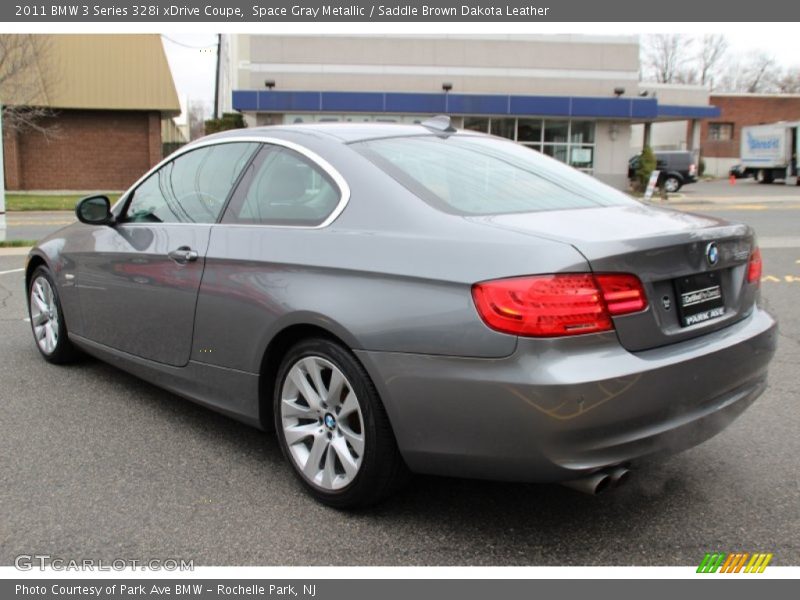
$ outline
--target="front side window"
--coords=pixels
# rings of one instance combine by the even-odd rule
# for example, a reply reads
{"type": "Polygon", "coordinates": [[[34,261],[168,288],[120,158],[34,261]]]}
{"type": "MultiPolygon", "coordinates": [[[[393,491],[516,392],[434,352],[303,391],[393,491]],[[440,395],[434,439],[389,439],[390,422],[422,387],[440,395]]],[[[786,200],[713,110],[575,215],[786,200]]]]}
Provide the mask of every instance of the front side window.
{"type": "Polygon", "coordinates": [[[341,199],[340,191],[327,173],[318,165],[299,153],[283,147],[266,146],[252,162],[223,217],[222,223],[306,226],[317,226],[323,223],[337,207],[341,199]]]}
{"type": "MultiPolygon", "coordinates": [[[[573,168],[547,158],[520,145],[491,138],[466,135],[457,135],[448,137],[426,136],[379,139],[360,142],[351,146],[428,203],[446,212],[465,215],[484,215],[616,205],[632,205],[636,202],[624,194],[573,168]]],[[[571,159],[576,166],[591,163],[591,148],[573,147],[571,159]]],[[[566,163],[568,145],[545,146],[547,153],[566,163]]]]}
{"type": "Polygon", "coordinates": [[[129,222],[162,223],[215,223],[230,191],[242,170],[258,146],[256,143],[235,142],[218,144],[204,147],[184,153],[152,174],[136,188],[126,210],[124,221],[129,222]]]}

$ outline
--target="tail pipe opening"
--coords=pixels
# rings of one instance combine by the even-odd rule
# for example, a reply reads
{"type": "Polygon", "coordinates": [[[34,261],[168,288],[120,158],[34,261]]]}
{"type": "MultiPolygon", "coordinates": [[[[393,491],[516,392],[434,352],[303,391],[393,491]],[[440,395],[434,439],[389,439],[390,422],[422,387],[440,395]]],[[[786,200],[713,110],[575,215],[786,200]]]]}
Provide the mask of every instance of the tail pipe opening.
{"type": "Polygon", "coordinates": [[[628,482],[630,471],[626,467],[620,466],[616,466],[578,479],[561,482],[561,485],[589,495],[598,495],[610,489],[615,488],[628,482]]]}

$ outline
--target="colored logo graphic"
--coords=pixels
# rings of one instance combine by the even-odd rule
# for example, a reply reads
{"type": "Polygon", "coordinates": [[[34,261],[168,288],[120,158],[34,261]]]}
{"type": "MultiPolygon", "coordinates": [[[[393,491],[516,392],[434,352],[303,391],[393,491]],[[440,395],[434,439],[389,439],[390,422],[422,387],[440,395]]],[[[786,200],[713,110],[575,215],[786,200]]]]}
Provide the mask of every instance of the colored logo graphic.
{"type": "Polygon", "coordinates": [[[751,132],[747,132],[746,136],[748,147],[750,151],[769,150],[775,150],[779,148],[781,139],[775,136],[770,137],[764,136],[756,137],[751,132]]]}
{"type": "Polygon", "coordinates": [[[751,553],[741,552],[733,553],[715,552],[706,554],[697,569],[696,573],[763,573],[773,557],[773,553],[751,553]]]}

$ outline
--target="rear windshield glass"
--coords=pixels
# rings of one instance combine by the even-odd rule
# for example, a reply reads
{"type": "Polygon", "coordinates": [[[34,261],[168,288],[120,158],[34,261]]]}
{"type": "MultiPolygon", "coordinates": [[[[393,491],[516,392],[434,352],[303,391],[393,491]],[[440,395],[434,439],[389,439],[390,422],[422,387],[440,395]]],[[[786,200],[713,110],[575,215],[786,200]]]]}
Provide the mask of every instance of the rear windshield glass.
{"type": "Polygon", "coordinates": [[[352,147],[421,198],[444,211],[465,215],[483,215],[635,204],[631,198],[588,175],[533,150],[515,143],[488,137],[455,135],[447,137],[427,136],[378,139],[355,143],[352,147]]]}

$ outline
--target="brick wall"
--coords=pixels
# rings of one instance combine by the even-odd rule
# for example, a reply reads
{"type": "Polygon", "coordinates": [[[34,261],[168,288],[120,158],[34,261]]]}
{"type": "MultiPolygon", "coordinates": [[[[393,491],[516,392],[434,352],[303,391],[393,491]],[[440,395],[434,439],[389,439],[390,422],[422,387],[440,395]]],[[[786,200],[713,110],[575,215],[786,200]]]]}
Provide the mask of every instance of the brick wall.
{"type": "Polygon", "coordinates": [[[37,132],[29,131],[16,135],[4,131],[4,144],[7,190],[122,190],[127,188],[146,171],[161,159],[161,115],[156,111],[59,110],[54,116],[41,122],[52,131],[47,137],[37,132]]]}
{"type": "Polygon", "coordinates": [[[709,103],[722,109],[720,117],[702,121],[700,138],[701,148],[701,153],[704,157],[739,158],[740,154],[740,144],[741,128],[745,126],[776,122],[781,120],[790,121],[800,120],[800,96],[788,96],[784,97],[772,96],[737,96],[715,95],[711,94],[709,103]],[[708,129],[709,122],[722,122],[733,123],[733,139],[728,141],[709,140],[708,129]]]}

